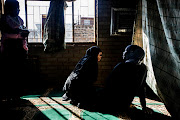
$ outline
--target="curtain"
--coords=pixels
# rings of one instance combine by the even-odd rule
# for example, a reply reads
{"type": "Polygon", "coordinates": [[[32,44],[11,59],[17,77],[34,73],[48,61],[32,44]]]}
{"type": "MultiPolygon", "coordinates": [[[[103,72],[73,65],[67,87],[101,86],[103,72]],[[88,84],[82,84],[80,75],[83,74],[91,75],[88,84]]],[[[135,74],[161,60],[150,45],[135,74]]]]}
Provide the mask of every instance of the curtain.
{"type": "Polygon", "coordinates": [[[160,98],[164,102],[167,109],[175,119],[180,119],[180,28],[179,30],[180,22],[180,0],[140,0],[141,4],[143,4],[138,6],[142,8],[140,13],[142,16],[137,17],[135,31],[133,38],[133,44],[141,45],[146,52],[146,55],[144,61],[148,68],[148,73],[146,81],[151,88],[160,98]],[[142,25],[138,25],[139,22],[142,25]]]}
{"type": "Polygon", "coordinates": [[[44,51],[47,52],[57,52],[65,48],[65,43],[64,39],[65,35],[64,18],[64,0],[51,0],[49,9],[48,13],[44,27],[43,37],[44,51]]]}
{"type": "MultiPolygon", "coordinates": [[[[153,41],[154,43],[153,45],[157,46],[159,48],[156,50],[152,50],[154,64],[158,64],[158,61],[155,59],[160,59],[161,65],[157,66],[155,72],[156,72],[156,76],[160,75],[157,79],[158,88],[163,99],[168,109],[172,116],[179,120],[180,118],[180,28],[179,30],[180,22],[180,0],[156,0],[156,2],[160,18],[160,23],[156,23],[157,27],[158,25],[160,26],[161,24],[161,29],[157,31],[163,31],[163,35],[162,32],[160,32],[156,33],[158,37],[154,35],[157,39],[153,41]],[[159,44],[155,44],[156,40],[159,40],[159,44]],[[158,52],[157,56],[153,53],[155,53],[158,52]]],[[[157,30],[153,32],[155,33],[157,30]]],[[[152,32],[154,31],[149,31],[152,32]]]]}

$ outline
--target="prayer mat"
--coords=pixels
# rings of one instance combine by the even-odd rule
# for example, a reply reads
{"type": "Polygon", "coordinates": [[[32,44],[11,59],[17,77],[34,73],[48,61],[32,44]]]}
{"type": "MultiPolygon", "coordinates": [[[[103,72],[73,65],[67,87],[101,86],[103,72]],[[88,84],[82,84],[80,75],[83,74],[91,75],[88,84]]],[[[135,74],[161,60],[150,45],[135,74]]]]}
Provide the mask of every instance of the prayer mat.
{"type": "MultiPolygon", "coordinates": [[[[153,100],[146,98],[146,105],[147,107],[152,109],[153,111],[167,116],[171,116],[169,112],[167,110],[164,104],[164,103],[154,100],[153,100]]],[[[132,103],[134,104],[136,108],[142,110],[142,108],[140,104],[140,101],[138,97],[135,97],[132,103]]]]}
{"type": "MultiPolygon", "coordinates": [[[[138,97],[135,97],[132,103],[132,105],[130,109],[130,112],[126,113],[110,114],[106,114],[98,112],[93,112],[83,109],[81,109],[71,104],[70,105],[70,101],[64,101],[63,102],[62,97],[57,97],[58,95],[57,94],[54,98],[53,95],[49,95],[46,97],[45,97],[38,95],[30,95],[28,96],[24,96],[20,98],[23,99],[30,101],[39,111],[36,111],[36,113],[34,113],[33,119],[36,119],[34,120],[41,118],[42,114],[49,120],[134,120],[139,119],[152,120],[171,120],[171,117],[169,113],[166,109],[164,104],[161,102],[153,100],[146,98],[147,106],[148,108],[152,109],[154,113],[151,115],[147,115],[147,116],[143,114],[141,106],[138,97]]],[[[63,94],[59,95],[59,96],[63,96],[61,95],[63,94]]]]}

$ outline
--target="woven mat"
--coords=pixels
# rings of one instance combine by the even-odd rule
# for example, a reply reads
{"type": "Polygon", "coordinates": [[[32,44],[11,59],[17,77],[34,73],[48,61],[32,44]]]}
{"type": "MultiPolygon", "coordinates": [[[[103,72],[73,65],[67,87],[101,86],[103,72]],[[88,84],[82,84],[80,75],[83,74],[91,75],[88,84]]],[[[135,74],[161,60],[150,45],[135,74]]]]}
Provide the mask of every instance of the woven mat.
{"type": "MultiPolygon", "coordinates": [[[[43,113],[48,119],[53,120],[97,120],[121,120],[142,119],[142,116],[144,116],[142,110],[138,97],[135,97],[132,103],[131,109],[129,113],[121,113],[114,115],[109,114],[105,114],[98,112],[91,112],[83,109],[79,109],[78,107],[71,105],[69,101],[62,101],[62,98],[60,97],[49,97],[31,96],[27,96],[22,98],[23,99],[25,99],[29,101],[35,106],[38,108],[39,112],[43,113]]],[[[158,101],[148,99],[146,97],[147,107],[153,110],[154,111],[153,115],[146,116],[147,120],[153,120],[157,119],[162,120],[170,120],[171,118],[169,113],[166,109],[163,103],[158,101]]],[[[38,116],[38,113],[37,113],[33,116],[38,116]]]]}

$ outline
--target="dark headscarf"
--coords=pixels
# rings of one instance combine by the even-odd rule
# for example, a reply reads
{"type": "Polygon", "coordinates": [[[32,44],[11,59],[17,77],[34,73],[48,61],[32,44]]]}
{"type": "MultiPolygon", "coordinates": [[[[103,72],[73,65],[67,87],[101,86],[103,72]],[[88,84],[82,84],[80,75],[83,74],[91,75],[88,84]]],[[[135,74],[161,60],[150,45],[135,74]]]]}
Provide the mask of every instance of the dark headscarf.
{"type": "Polygon", "coordinates": [[[93,46],[91,47],[86,50],[86,53],[84,57],[82,58],[81,59],[77,64],[74,70],[76,72],[82,69],[83,68],[85,64],[95,64],[97,67],[97,61],[98,63],[97,57],[100,51],[101,52],[102,52],[100,48],[97,46],[93,46]]]}
{"type": "Polygon", "coordinates": [[[124,54],[123,54],[125,62],[129,62],[137,64],[141,64],[141,62],[143,59],[145,55],[145,54],[144,50],[140,47],[136,45],[128,45],[125,49],[124,54]]]}
{"type": "Polygon", "coordinates": [[[94,46],[90,47],[88,50],[87,48],[86,55],[93,57],[97,57],[100,51],[101,52],[102,52],[100,48],[97,46],[94,46]]]}
{"type": "Polygon", "coordinates": [[[6,0],[5,3],[5,5],[4,10],[6,15],[9,15],[13,13],[11,12],[17,12],[17,9],[19,9],[19,2],[16,0],[6,0]]]}

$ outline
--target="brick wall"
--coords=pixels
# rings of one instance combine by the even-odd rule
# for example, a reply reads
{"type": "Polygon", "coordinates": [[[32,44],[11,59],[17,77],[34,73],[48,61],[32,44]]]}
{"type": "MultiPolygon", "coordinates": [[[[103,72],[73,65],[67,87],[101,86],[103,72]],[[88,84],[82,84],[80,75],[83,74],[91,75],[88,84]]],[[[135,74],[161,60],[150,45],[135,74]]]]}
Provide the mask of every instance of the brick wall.
{"type": "MultiPolygon", "coordinates": [[[[98,3],[98,24],[97,29],[98,35],[97,42],[98,46],[102,49],[103,53],[103,57],[101,62],[99,62],[99,69],[98,80],[95,84],[99,86],[103,86],[105,80],[115,65],[122,60],[122,54],[124,50],[124,49],[127,45],[131,44],[132,36],[131,34],[127,36],[110,36],[111,11],[111,7],[130,7],[135,6],[135,4],[131,5],[133,4],[124,3],[124,1],[114,0],[99,0],[98,3]]],[[[74,68],[79,59],[84,56],[86,49],[93,45],[96,45],[96,43],[92,44],[77,43],[75,44],[67,44],[66,49],[58,53],[50,54],[44,53],[42,44],[38,48],[38,45],[30,45],[29,55],[32,56],[38,56],[40,69],[40,74],[42,79],[49,84],[51,83],[55,85],[63,85],[66,79],[70,73],[74,68]]]]}
{"type": "Polygon", "coordinates": [[[86,42],[84,41],[89,42],[94,42],[94,26],[92,25],[75,25],[74,32],[74,42],[86,42]]]}
{"type": "Polygon", "coordinates": [[[126,7],[135,7],[135,4],[129,4],[130,2],[132,3],[132,1],[130,1],[126,3],[124,1],[118,0],[99,0],[98,3],[98,44],[102,50],[103,52],[103,56],[102,60],[99,65],[99,75],[98,79],[97,84],[104,84],[104,81],[108,76],[111,71],[118,62],[122,61],[122,54],[124,50],[127,45],[131,44],[132,39],[132,35],[130,34],[126,36],[110,36],[110,32],[111,16],[111,7],[117,7],[115,8],[126,7]]]}
{"type": "Polygon", "coordinates": [[[81,43],[77,44],[68,44],[66,47],[66,49],[61,51],[57,53],[50,54],[43,51],[43,45],[35,45],[31,44],[29,50],[29,58],[38,57],[39,63],[39,73],[40,77],[39,81],[43,81],[50,85],[58,85],[62,86],[70,73],[74,68],[77,62],[85,55],[86,49],[87,49],[91,46],[96,45],[94,44],[85,44],[81,43]]]}

